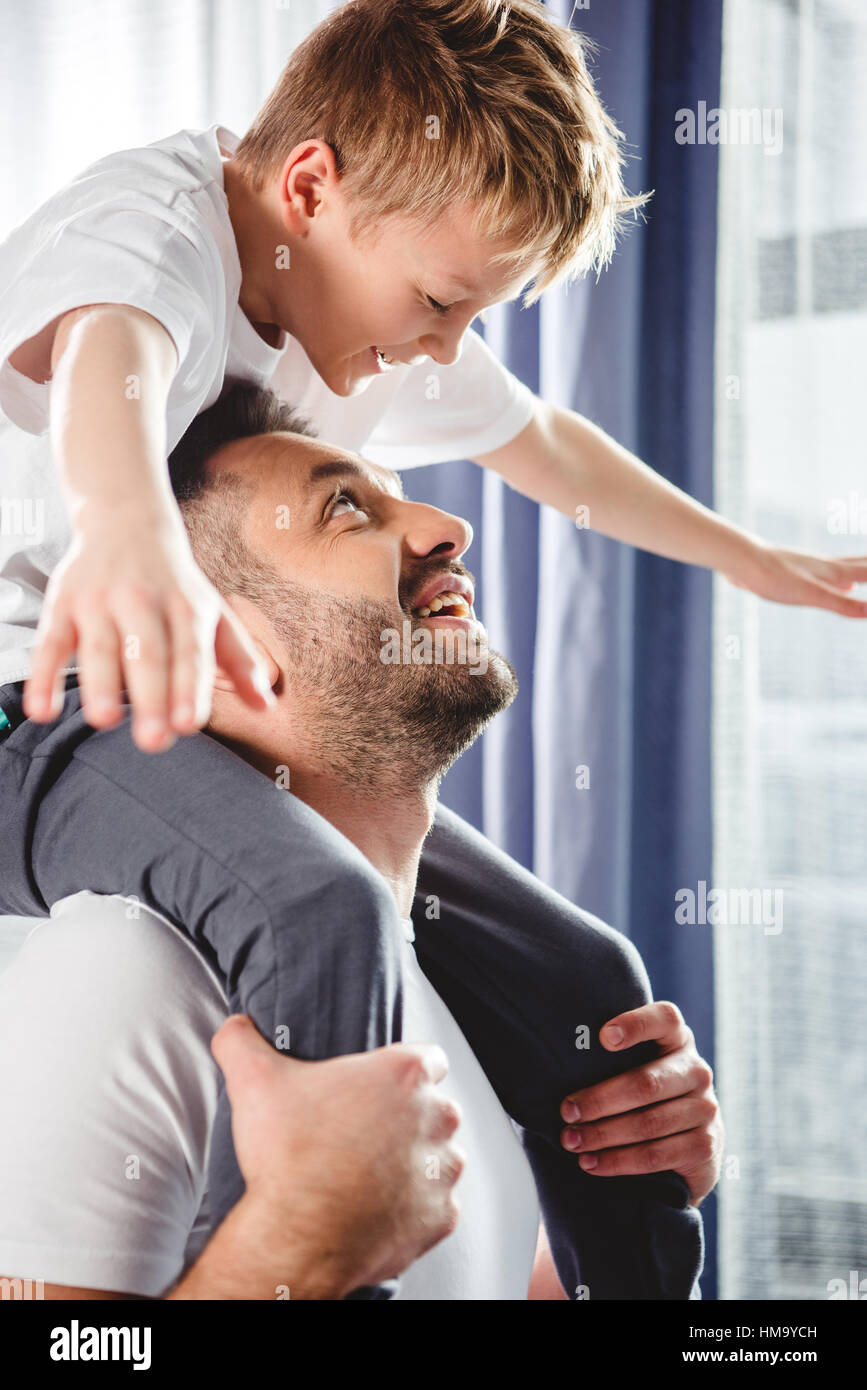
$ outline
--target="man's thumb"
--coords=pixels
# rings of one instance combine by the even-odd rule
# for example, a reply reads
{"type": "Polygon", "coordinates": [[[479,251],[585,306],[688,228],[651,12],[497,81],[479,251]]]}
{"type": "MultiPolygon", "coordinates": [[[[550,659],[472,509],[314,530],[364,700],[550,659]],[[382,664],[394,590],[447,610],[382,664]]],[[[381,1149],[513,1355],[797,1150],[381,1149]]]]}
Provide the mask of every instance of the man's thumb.
{"type": "Polygon", "coordinates": [[[227,1089],[231,1100],[233,1090],[245,1088],[258,1079],[262,1079],[272,1064],[274,1050],[259,1032],[251,1019],[246,1014],[233,1014],[228,1017],[211,1039],[211,1050],[226,1079],[227,1089]]]}

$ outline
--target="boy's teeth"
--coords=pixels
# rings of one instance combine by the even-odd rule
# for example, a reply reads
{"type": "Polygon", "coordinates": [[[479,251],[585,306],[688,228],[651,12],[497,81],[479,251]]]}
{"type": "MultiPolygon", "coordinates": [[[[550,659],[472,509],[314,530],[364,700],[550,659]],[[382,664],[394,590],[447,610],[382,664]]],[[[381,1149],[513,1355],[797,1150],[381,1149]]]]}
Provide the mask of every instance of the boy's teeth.
{"type": "Polygon", "coordinates": [[[430,615],[430,608],[425,606],[418,609],[418,616],[422,617],[426,617],[430,615]]]}
{"type": "Polygon", "coordinates": [[[435,598],[429,602],[429,612],[437,612],[444,606],[441,598],[435,598]]]}

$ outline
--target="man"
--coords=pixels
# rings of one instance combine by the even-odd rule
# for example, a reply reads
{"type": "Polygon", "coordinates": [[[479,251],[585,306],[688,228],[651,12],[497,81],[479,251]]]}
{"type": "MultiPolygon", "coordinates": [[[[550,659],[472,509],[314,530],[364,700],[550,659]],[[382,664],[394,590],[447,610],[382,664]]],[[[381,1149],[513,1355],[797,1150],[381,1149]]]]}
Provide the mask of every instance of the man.
{"type": "MultiPolygon", "coordinates": [[[[273,791],[276,817],[287,791],[359,851],[387,885],[409,934],[415,905],[420,959],[448,1005],[470,1020],[468,1037],[508,1113],[520,1124],[562,1279],[578,1246],[608,1295],[617,1282],[598,1262],[603,1242],[640,1267],[660,1242],[667,1276],[694,1279],[700,1267],[700,1226],[678,1196],[683,1183],[696,1204],[716,1181],[721,1131],[708,1075],[678,1017],[668,1049],[676,1065],[646,1062],[609,1083],[607,1110],[601,1092],[626,1061],[594,1051],[590,1070],[574,1048],[575,1026],[595,1019],[594,1034],[612,1015],[604,1010],[612,992],[624,998],[623,977],[611,984],[610,960],[630,969],[633,1006],[650,997],[638,956],[617,934],[563,904],[564,934],[545,937],[545,950],[562,949],[562,958],[543,960],[533,936],[533,916],[548,907],[542,888],[527,875],[527,920],[450,936],[443,927],[424,931],[416,897],[421,846],[433,822],[439,778],[493,715],[513,700],[517,686],[509,663],[491,650],[472,614],[471,580],[459,559],[471,536],[461,519],[406,501],[394,474],[293,432],[298,422],[267,393],[240,387],[197,421],[172,468],[196,559],[230,600],[254,637],[276,698],[266,714],[251,714],[227,674],[219,673],[209,734],[269,779],[255,779],[261,797],[273,791]],[[595,1084],[581,1092],[586,1147],[611,1148],[593,1122],[601,1115],[622,1116],[607,1127],[639,1166],[621,1166],[615,1182],[583,1170],[567,1148],[558,1109],[568,1088],[592,1072],[595,1084]],[[393,639],[409,611],[417,634],[463,636],[442,660],[433,641],[419,659],[394,661],[393,639]],[[538,990],[550,1015],[568,1018],[570,1056],[546,1056],[538,990]],[[481,1008],[463,1009],[462,994],[476,989],[481,1008]],[[635,1141],[653,1135],[652,1154],[635,1141]]],[[[448,1052],[460,1056],[460,1095],[467,1099],[468,1171],[481,1177],[457,1231],[440,1250],[469,1233],[463,1267],[477,1276],[486,1255],[525,1283],[530,1269],[528,1170],[454,1021],[404,945],[405,1019],[419,1040],[449,1030],[448,1052]]],[[[293,941],[287,966],[283,940],[273,940],[271,964],[286,971],[296,994],[324,1007],[328,992],[364,987],[338,955],[320,959],[318,940],[293,941]]],[[[151,1168],[165,1175],[158,1194],[159,1211],[197,1213],[191,1201],[179,1202],[172,1165],[153,1127],[151,1168]]],[[[451,1297],[521,1297],[500,1284],[493,1293],[471,1279],[452,1283],[451,1297]]],[[[63,836],[69,815],[54,815],[49,797],[41,814],[42,834],[63,836]]],[[[176,1274],[182,1269],[188,1228],[174,1231],[176,1274]]],[[[661,1032],[636,1033],[636,1018],[625,1015],[626,1044],[661,1032]]],[[[342,949],[354,949],[356,920],[348,910],[342,949]]],[[[213,1114],[198,1085],[185,1107],[213,1114]]],[[[276,1043],[295,1047],[293,1017],[276,1043]]],[[[199,1155],[195,1192],[202,1192],[201,1146],[183,1145],[199,1155]]],[[[207,954],[195,921],[182,923],[207,954]]],[[[632,1057],[658,1057],[649,1045],[632,1057]]]]}

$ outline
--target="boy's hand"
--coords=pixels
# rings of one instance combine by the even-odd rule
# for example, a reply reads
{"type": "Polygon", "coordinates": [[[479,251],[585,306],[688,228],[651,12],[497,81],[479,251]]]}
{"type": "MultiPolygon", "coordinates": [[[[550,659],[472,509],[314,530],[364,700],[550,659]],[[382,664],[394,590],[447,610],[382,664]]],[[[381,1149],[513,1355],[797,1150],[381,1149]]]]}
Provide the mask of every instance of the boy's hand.
{"type": "Polygon", "coordinates": [[[71,547],[51,577],[37,635],[31,676],[24,690],[24,712],[35,721],[46,722],[58,717],[62,704],[63,668],[77,652],[84,718],[95,728],[113,727],[124,715],[120,697],[125,689],[133,709],[133,740],[143,752],[161,752],[173,745],[176,734],[190,734],[208,722],[216,663],[232,678],[239,693],[253,709],[264,710],[274,698],[254,647],[239,621],[195,563],[181,520],[148,522],[114,508],[111,516],[91,517],[76,529],[71,547]]]}
{"type": "Polygon", "coordinates": [[[730,582],[763,598],[786,604],[811,606],[829,610],[845,616],[859,618],[867,617],[867,602],[846,596],[855,585],[867,583],[867,556],[837,557],[819,556],[804,551],[774,547],[757,540],[753,562],[740,574],[725,573],[730,582]]]}
{"type": "Polygon", "coordinates": [[[601,1030],[600,1039],[608,1050],[622,1051],[640,1042],[655,1041],[660,1047],[659,1058],[566,1097],[560,1111],[567,1124],[560,1137],[564,1148],[577,1151],[581,1167],[601,1177],[674,1170],[683,1176],[689,1189],[691,1203],[697,1207],[719,1179],[724,1138],[720,1109],[713,1090],[713,1072],[696,1050],[694,1037],[675,1004],[665,1001],[650,1003],[612,1018],[601,1030]],[[616,1043],[607,1030],[620,1028],[623,1039],[616,1043]],[[575,1122],[574,1108],[580,1112],[580,1123],[575,1122]]]}

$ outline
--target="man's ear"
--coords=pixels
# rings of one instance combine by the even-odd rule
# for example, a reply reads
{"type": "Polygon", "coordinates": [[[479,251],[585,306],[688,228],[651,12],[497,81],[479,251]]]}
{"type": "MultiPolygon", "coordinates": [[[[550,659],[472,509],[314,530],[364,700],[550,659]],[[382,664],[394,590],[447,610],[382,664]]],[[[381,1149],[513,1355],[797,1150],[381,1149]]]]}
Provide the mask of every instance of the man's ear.
{"type": "Polygon", "coordinates": [[[304,233],[324,202],[326,193],[336,187],[339,177],[334,152],[326,142],[319,140],[308,140],[297,145],[286,159],[279,176],[279,190],[283,221],[289,231],[300,235],[304,233]]]}
{"type": "MultiPolygon", "coordinates": [[[[261,663],[266,671],[269,684],[273,692],[280,678],[280,668],[267,648],[256,637],[251,637],[254,646],[261,663]]],[[[214,684],[214,689],[229,693],[236,693],[236,686],[233,678],[218,665],[216,669],[214,684]]]]}

